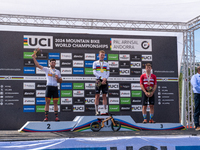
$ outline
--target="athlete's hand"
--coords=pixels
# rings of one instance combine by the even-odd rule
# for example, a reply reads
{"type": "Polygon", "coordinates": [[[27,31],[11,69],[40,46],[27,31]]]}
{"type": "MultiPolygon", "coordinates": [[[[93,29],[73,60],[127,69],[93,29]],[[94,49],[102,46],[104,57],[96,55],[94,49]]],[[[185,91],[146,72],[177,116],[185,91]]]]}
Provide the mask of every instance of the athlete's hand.
{"type": "Polygon", "coordinates": [[[103,85],[106,84],[107,79],[105,78],[104,77],[102,83],[103,85]]]}
{"type": "Polygon", "coordinates": [[[32,58],[36,58],[36,54],[34,54],[36,53],[32,54],[32,58]]]}

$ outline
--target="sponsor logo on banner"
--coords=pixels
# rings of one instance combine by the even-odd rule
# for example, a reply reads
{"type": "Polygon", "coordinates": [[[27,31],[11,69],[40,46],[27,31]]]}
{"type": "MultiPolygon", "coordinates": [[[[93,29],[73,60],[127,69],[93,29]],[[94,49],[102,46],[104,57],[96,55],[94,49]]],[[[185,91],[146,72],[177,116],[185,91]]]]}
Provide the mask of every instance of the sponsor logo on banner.
{"type": "Polygon", "coordinates": [[[37,105],[36,108],[36,112],[45,112],[45,106],[44,105],[40,106],[42,105],[37,105]]]}
{"type": "Polygon", "coordinates": [[[85,68],[85,74],[89,74],[93,75],[93,68],[85,68]]]}
{"type": "Polygon", "coordinates": [[[25,59],[24,62],[24,66],[35,66],[34,61],[32,60],[25,59]]]}
{"type": "Polygon", "coordinates": [[[119,83],[108,83],[109,90],[119,90],[119,83]]]}
{"type": "Polygon", "coordinates": [[[110,74],[113,75],[119,75],[119,69],[117,68],[110,68],[110,74]]]}
{"type": "Polygon", "coordinates": [[[89,105],[85,106],[85,111],[93,111],[94,113],[95,109],[95,106],[93,105],[87,106],[89,105]]]}
{"type": "Polygon", "coordinates": [[[48,54],[47,53],[43,53],[43,51],[41,54],[37,55],[37,59],[47,59],[48,57],[47,58],[48,54]]]}
{"type": "Polygon", "coordinates": [[[95,53],[85,53],[85,60],[95,60],[95,53]]]}
{"type": "Polygon", "coordinates": [[[32,59],[32,56],[33,52],[24,52],[23,54],[23,58],[26,59],[32,59]]]}
{"type": "Polygon", "coordinates": [[[141,61],[141,55],[139,55],[131,54],[131,61],[141,61]]]}
{"type": "Polygon", "coordinates": [[[84,68],[73,68],[73,74],[84,74],[84,68]]]}
{"type": "Polygon", "coordinates": [[[35,83],[31,82],[24,82],[23,85],[23,89],[35,89],[35,83]]]}
{"type": "Polygon", "coordinates": [[[120,61],[119,67],[122,68],[130,68],[130,62],[124,62],[120,61]]]}
{"type": "MultiPolygon", "coordinates": [[[[146,69],[142,69],[142,74],[146,73],[146,69]]],[[[153,74],[153,69],[151,69],[151,73],[153,74]]]]}
{"type": "Polygon", "coordinates": [[[60,66],[68,67],[72,67],[72,61],[68,60],[61,60],[60,64],[62,65],[60,66]]]}
{"type": "Polygon", "coordinates": [[[95,104],[94,101],[95,103],[95,98],[85,98],[85,104],[95,104]]]}
{"type": "Polygon", "coordinates": [[[36,74],[44,74],[46,73],[37,67],[36,68],[36,74]]]}
{"type": "Polygon", "coordinates": [[[131,102],[134,103],[142,103],[142,100],[140,99],[132,99],[131,102]]]}
{"type": "MultiPolygon", "coordinates": [[[[96,60],[99,60],[99,54],[96,54],[96,60]]],[[[104,60],[107,60],[107,54],[105,54],[104,60]]]]}
{"type": "Polygon", "coordinates": [[[72,90],[61,90],[61,97],[72,97],[72,90]]]}
{"type": "Polygon", "coordinates": [[[132,97],[142,97],[142,91],[131,91],[132,95],[132,97]]]}
{"type": "MultiPolygon", "coordinates": [[[[49,105],[49,112],[54,112],[54,105],[49,105]]],[[[60,105],[58,105],[58,112],[60,112],[60,105]]]]}
{"type": "Polygon", "coordinates": [[[130,95],[130,91],[127,91],[123,90],[125,91],[120,91],[120,97],[130,97],[131,93],[130,95]]]}
{"type": "Polygon", "coordinates": [[[119,112],[120,110],[119,105],[109,105],[109,112],[119,112]]]}
{"type": "Polygon", "coordinates": [[[72,89],[72,83],[61,83],[61,87],[62,91],[64,89],[72,89]]]}
{"type": "Polygon", "coordinates": [[[35,112],[35,106],[23,106],[23,112],[35,112]]]}
{"type": "Polygon", "coordinates": [[[23,96],[26,97],[35,97],[35,90],[24,90],[23,92],[23,96]]]}
{"type": "Polygon", "coordinates": [[[119,98],[109,98],[109,104],[119,104],[119,98]]]}
{"type": "Polygon", "coordinates": [[[151,39],[134,39],[128,38],[130,39],[124,38],[111,38],[111,50],[114,51],[152,51],[151,43],[151,39]]]}
{"type": "Polygon", "coordinates": [[[130,90],[131,87],[130,84],[120,84],[120,90],[130,90]]]}
{"type": "Polygon", "coordinates": [[[72,58],[72,53],[61,53],[61,59],[67,59],[71,60],[72,58]]]}
{"type": "Polygon", "coordinates": [[[85,83],[85,89],[95,89],[95,83],[85,83]]]}
{"type": "Polygon", "coordinates": [[[130,54],[119,54],[119,60],[122,61],[130,61],[130,54]]]}
{"type": "Polygon", "coordinates": [[[130,98],[120,98],[120,104],[131,104],[131,102],[130,98]]]}
{"type": "Polygon", "coordinates": [[[46,83],[36,83],[36,89],[46,89],[46,83]]]}
{"type": "Polygon", "coordinates": [[[61,111],[64,112],[71,112],[73,108],[71,107],[73,106],[61,106],[61,111]]]}
{"type": "Polygon", "coordinates": [[[142,73],[141,69],[131,69],[131,75],[133,75],[137,76],[142,74],[142,73]]]}
{"type": "Polygon", "coordinates": [[[46,101],[45,103],[45,98],[36,98],[36,104],[39,105],[45,105],[46,101]]]}
{"type": "Polygon", "coordinates": [[[74,98],[73,99],[73,104],[84,104],[85,102],[84,103],[84,98],[82,97],[77,97],[79,98],[76,97],[74,98]]]}
{"type": "Polygon", "coordinates": [[[108,60],[118,60],[118,54],[108,54],[108,60]]]}
{"type": "Polygon", "coordinates": [[[73,60],[83,60],[84,59],[84,55],[82,54],[73,54],[73,60]]]}
{"type": "Polygon", "coordinates": [[[73,112],[84,112],[85,108],[85,106],[83,105],[73,105],[73,112]]]}
{"type": "Polygon", "coordinates": [[[131,62],[131,68],[141,68],[141,62],[131,62]]]}
{"type": "MultiPolygon", "coordinates": [[[[39,64],[40,65],[46,67],[48,66],[47,60],[37,60],[39,64]]],[[[57,63],[57,62],[56,61],[56,63],[57,63]]]]}
{"type": "Polygon", "coordinates": [[[61,104],[64,105],[72,104],[72,98],[61,98],[61,104]]]}
{"type": "Polygon", "coordinates": [[[132,111],[135,112],[142,112],[142,105],[132,105],[131,108],[132,106],[132,111]]]}
{"type": "Polygon", "coordinates": [[[113,89],[113,91],[109,91],[108,93],[109,97],[119,97],[119,91],[117,90],[114,91],[113,89]]]}
{"type": "Polygon", "coordinates": [[[124,69],[120,68],[119,71],[120,75],[130,75],[130,69],[124,69]]]}
{"type": "Polygon", "coordinates": [[[121,111],[131,111],[131,106],[121,105],[120,108],[121,111]]]}
{"type": "Polygon", "coordinates": [[[85,96],[88,97],[94,97],[95,95],[95,91],[93,90],[85,90],[85,96]]]}
{"type": "Polygon", "coordinates": [[[38,47],[42,49],[53,49],[53,36],[42,36],[28,35],[24,35],[24,43],[23,41],[24,48],[38,48],[38,47]]]}
{"type": "Polygon", "coordinates": [[[23,105],[35,105],[35,98],[23,98],[23,105]]]}
{"type": "Polygon", "coordinates": [[[73,83],[73,89],[84,89],[84,83],[73,83]]]}
{"type": "Polygon", "coordinates": [[[53,59],[51,58],[56,59],[60,59],[60,53],[49,53],[49,59],[53,59]]]}
{"type": "Polygon", "coordinates": [[[93,62],[95,61],[85,61],[85,67],[92,68],[93,66],[93,62]]]}
{"type": "Polygon", "coordinates": [[[35,67],[24,67],[23,72],[24,70],[24,74],[35,74],[35,67]]]}
{"type": "MultiPolygon", "coordinates": [[[[98,111],[101,111],[99,112],[104,111],[105,111],[104,106],[105,105],[98,105],[98,111]]],[[[108,113],[108,106],[107,104],[106,110],[108,113]]]]}
{"type": "Polygon", "coordinates": [[[43,90],[36,90],[36,97],[45,97],[45,92],[47,91],[43,90]]]}
{"type": "Polygon", "coordinates": [[[141,90],[140,83],[131,83],[131,90],[141,90]]]}
{"type": "Polygon", "coordinates": [[[142,55],[142,61],[152,61],[152,55],[142,55]]]}
{"type": "Polygon", "coordinates": [[[109,67],[112,68],[118,68],[119,66],[119,62],[117,61],[108,61],[109,67]]]}
{"type": "Polygon", "coordinates": [[[84,90],[73,90],[73,97],[84,97],[84,90]]]}
{"type": "Polygon", "coordinates": [[[73,67],[84,67],[84,62],[82,61],[75,61],[74,59],[73,63],[73,67]]]}
{"type": "Polygon", "coordinates": [[[61,68],[61,74],[72,74],[72,68],[61,68]]]}

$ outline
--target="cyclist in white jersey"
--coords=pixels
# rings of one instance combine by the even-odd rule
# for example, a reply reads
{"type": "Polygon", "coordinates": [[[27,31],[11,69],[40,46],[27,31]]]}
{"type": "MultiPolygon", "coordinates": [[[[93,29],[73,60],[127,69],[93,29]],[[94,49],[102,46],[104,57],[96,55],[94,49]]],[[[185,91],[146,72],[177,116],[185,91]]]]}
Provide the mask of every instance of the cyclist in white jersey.
{"type": "MultiPolygon", "coordinates": [[[[95,105],[95,109],[96,115],[99,115],[98,106],[99,105],[100,91],[102,91],[103,97],[102,95],[103,99],[103,103],[105,111],[106,111],[107,101],[106,94],[107,96],[108,90],[108,84],[107,80],[110,74],[109,68],[109,64],[108,63],[104,61],[105,53],[106,52],[102,50],[100,51],[99,52],[99,60],[94,62],[93,65],[93,73],[96,77],[96,84],[95,105]],[[101,85],[99,86],[96,85],[101,82],[101,85]]],[[[105,112],[102,114],[107,114],[107,112],[105,112]]]]}
{"type": "Polygon", "coordinates": [[[46,87],[45,102],[46,100],[45,109],[45,117],[44,121],[48,121],[48,115],[50,102],[51,98],[53,98],[54,108],[55,117],[55,121],[60,121],[58,117],[58,104],[57,106],[59,96],[58,95],[58,89],[57,82],[62,83],[62,80],[61,75],[59,70],[55,69],[56,61],[55,59],[50,59],[50,68],[46,67],[40,66],[36,59],[36,55],[34,54],[33,53],[32,57],[36,66],[37,67],[43,71],[45,72],[47,81],[46,87]]]}

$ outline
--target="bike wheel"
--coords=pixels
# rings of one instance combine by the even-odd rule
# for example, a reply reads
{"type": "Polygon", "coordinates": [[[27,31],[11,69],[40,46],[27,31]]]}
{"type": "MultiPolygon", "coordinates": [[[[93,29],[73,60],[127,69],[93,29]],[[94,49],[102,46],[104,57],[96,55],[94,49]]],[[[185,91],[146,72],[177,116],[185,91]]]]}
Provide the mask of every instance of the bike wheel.
{"type": "Polygon", "coordinates": [[[92,122],[90,125],[91,130],[94,132],[98,132],[101,128],[101,124],[100,123],[95,121],[96,122],[92,122]]]}
{"type": "Polygon", "coordinates": [[[121,123],[118,121],[114,120],[115,126],[112,121],[111,127],[113,131],[118,131],[121,127],[121,123]]]}

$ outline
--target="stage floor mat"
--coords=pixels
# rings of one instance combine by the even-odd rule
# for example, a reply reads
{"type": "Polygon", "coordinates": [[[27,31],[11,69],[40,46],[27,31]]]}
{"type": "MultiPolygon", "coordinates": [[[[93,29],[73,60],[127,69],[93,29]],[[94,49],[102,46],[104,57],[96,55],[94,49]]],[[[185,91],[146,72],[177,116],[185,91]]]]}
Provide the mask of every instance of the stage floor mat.
{"type": "Polygon", "coordinates": [[[191,128],[192,129],[180,130],[176,130],[164,131],[166,130],[160,131],[127,131],[115,132],[111,131],[103,132],[34,132],[36,133],[30,132],[26,132],[20,133],[16,130],[0,130],[0,141],[18,141],[37,140],[57,139],[60,138],[68,138],[87,137],[94,137],[92,138],[99,137],[111,137],[130,136],[181,136],[185,135],[194,136],[200,136],[200,131],[195,131],[195,129],[191,128]]]}

